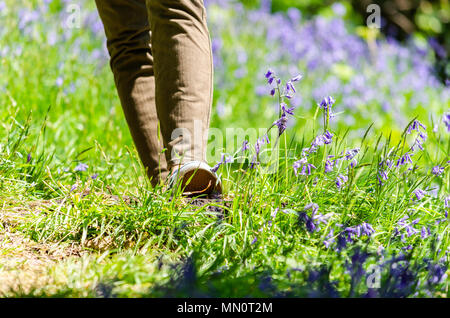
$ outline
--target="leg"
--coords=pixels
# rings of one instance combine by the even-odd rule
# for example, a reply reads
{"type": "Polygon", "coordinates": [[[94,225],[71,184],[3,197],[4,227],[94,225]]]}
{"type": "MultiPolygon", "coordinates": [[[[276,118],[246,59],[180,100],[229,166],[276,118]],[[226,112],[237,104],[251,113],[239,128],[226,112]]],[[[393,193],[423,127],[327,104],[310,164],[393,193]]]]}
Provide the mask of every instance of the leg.
{"type": "Polygon", "coordinates": [[[148,13],[152,35],[152,48],[156,86],[156,104],[164,142],[169,151],[168,163],[170,167],[193,160],[205,161],[207,138],[207,132],[209,125],[213,85],[212,81],[213,75],[211,44],[206,21],[206,12],[202,0],[147,0],[148,13]]]}
{"type": "Polygon", "coordinates": [[[96,0],[96,4],[105,29],[107,40],[107,47],[111,58],[110,63],[118,93],[131,134],[142,162],[153,185],[157,184],[159,180],[165,178],[167,174],[167,165],[165,156],[161,154],[162,148],[162,143],[158,138],[158,121],[155,100],[155,82],[151,44],[151,36],[146,7],[145,0],[96,0]]]}

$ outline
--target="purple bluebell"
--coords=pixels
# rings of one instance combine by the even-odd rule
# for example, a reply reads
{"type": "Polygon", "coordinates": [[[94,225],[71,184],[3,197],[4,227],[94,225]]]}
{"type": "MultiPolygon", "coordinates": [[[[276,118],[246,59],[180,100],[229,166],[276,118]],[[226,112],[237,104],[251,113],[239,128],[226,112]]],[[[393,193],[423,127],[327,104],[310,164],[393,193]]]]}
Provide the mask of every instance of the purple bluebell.
{"type": "Polygon", "coordinates": [[[243,151],[243,152],[249,149],[250,147],[249,142],[248,140],[244,140],[243,145],[242,143],[241,151],[243,151]]]}
{"type": "Polygon", "coordinates": [[[217,172],[221,165],[228,163],[232,163],[233,161],[233,156],[227,156],[227,155],[222,153],[221,158],[221,159],[215,166],[211,168],[211,171],[215,173],[216,172],[217,172]]]}
{"type": "Polygon", "coordinates": [[[352,238],[352,240],[356,237],[360,237],[365,236],[370,237],[375,231],[371,224],[364,222],[363,223],[352,227],[349,227],[345,228],[344,233],[345,231],[351,240],[352,238]]]}
{"type": "Polygon", "coordinates": [[[329,248],[331,244],[335,242],[334,233],[334,229],[330,229],[330,231],[325,238],[327,239],[323,241],[325,242],[323,242],[326,248],[329,248]]]}
{"type": "Polygon", "coordinates": [[[401,235],[401,238],[403,242],[404,240],[405,234],[406,234],[407,237],[410,237],[419,233],[419,231],[413,227],[416,224],[421,220],[417,218],[413,221],[409,223],[407,222],[410,216],[406,216],[402,218],[397,223],[400,228],[400,229],[397,226],[394,230],[394,236],[401,235]],[[406,233],[402,233],[400,230],[402,230],[406,232],[406,233]]]}
{"type": "Polygon", "coordinates": [[[326,160],[324,169],[325,173],[329,173],[329,172],[333,171],[334,163],[334,161],[326,160]]]}
{"type": "Polygon", "coordinates": [[[286,127],[288,119],[286,114],[284,111],[280,118],[272,124],[278,127],[278,136],[281,136],[284,131],[286,130],[287,126],[286,127]]]}
{"type": "Polygon", "coordinates": [[[293,163],[293,167],[295,175],[296,176],[298,176],[298,174],[303,175],[311,175],[311,170],[317,168],[312,164],[307,162],[307,160],[305,157],[293,163]],[[301,167],[301,170],[299,174],[298,171],[300,169],[301,167]]]}
{"type": "Polygon", "coordinates": [[[281,105],[282,112],[290,115],[294,115],[294,112],[293,112],[295,108],[294,106],[292,107],[288,107],[286,103],[283,102],[279,105],[281,105]]]}
{"type": "Polygon", "coordinates": [[[446,125],[447,131],[448,132],[450,132],[450,112],[448,112],[444,114],[442,120],[445,125],[446,125]]]}
{"type": "Polygon", "coordinates": [[[338,189],[341,189],[344,184],[347,183],[348,179],[348,177],[344,175],[340,174],[336,179],[335,182],[338,189]]]}
{"type": "Polygon", "coordinates": [[[332,106],[334,105],[335,101],[332,96],[327,96],[329,97],[324,97],[320,103],[319,102],[319,107],[324,110],[325,113],[327,117],[327,119],[334,117],[334,115],[332,111],[332,106]]]}
{"type": "Polygon", "coordinates": [[[411,158],[411,156],[407,151],[405,154],[398,159],[396,163],[396,167],[399,168],[399,167],[408,163],[410,163],[412,164],[413,162],[411,158]]]}
{"type": "Polygon", "coordinates": [[[414,120],[408,127],[406,132],[407,134],[411,134],[414,131],[421,132],[420,129],[421,128],[426,131],[426,126],[421,123],[420,121],[416,120],[414,120]]]}
{"type": "Polygon", "coordinates": [[[272,70],[269,69],[266,73],[265,75],[266,79],[268,79],[273,78],[274,72],[273,74],[272,70]]]}
{"type": "Polygon", "coordinates": [[[427,192],[421,189],[417,189],[413,192],[415,195],[417,200],[419,201],[423,199],[427,194],[427,192]]]}
{"type": "Polygon", "coordinates": [[[444,167],[441,167],[438,165],[432,168],[432,174],[434,174],[436,176],[440,176],[444,171],[444,167]]]}
{"type": "Polygon", "coordinates": [[[88,169],[88,165],[83,163],[81,163],[77,165],[74,169],[75,172],[83,172],[87,170],[88,169]]]}
{"type": "Polygon", "coordinates": [[[421,238],[424,239],[430,236],[431,234],[430,229],[424,226],[422,226],[421,231],[421,238]]]}
{"type": "Polygon", "coordinates": [[[353,148],[355,149],[350,149],[346,151],[345,158],[347,160],[351,160],[359,153],[360,149],[361,148],[353,148]]]}

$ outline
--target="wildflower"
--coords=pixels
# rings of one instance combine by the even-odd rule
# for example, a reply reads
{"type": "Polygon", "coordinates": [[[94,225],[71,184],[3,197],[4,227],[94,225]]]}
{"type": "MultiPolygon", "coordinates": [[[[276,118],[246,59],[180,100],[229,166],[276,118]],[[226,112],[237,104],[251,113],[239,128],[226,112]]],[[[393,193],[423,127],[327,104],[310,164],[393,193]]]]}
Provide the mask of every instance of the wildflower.
{"type": "Polygon", "coordinates": [[[409,163],[413,163],[413,162],[409,153],[407,151],[403,156],[398,159],[396,165],[397,168],[403,165],[404,165],[409,162],[409,163]]]}
{"type": "Polygon", "coordinates": [[[30,163],[32,159],[31,153],[28,153],[27,158],[27,163],[30,163]]]}
{"type": "Polygon", "coordinates": [[[440,167],[439,165],[432,168],[432,173],[437,176],[440,176],[444,171],[444,167],[440,167]]]}
{"type": "Polygon", "coordinates": [[[226,157],[226,155],[224,154],[221,155],[221,160],[212,168],[211,169],[212,172],[217,172],[219,168],[222,164],[229,163],[233,162],[233,157],[231,156],[226,157]]]}
{"type": "Polygon", "coordinates": [[[330,96],[326,97],[325,96],[319,105],[319,107],[325,111],[327,118],[328,119],[329,119],[335,116],[333,115],[332,111],[332,107],[335,102],[335,100],[330,96]]]}
{"type": "Polygon", "coordinates": [[[431,234],[430,230],[424,226],[422,226],[421,231],[421,238],[424,239],[430,236],[431,234]]]}
{"type": "Polygon", "coordinates": [[[96,173],[92,175],[91,178],[93,180],[97,179],[98,175],[97,173],[96,173]]]}
{"type": "Polygon", "coordinates": [[[443,114],[443,119],[442,119],[447,128],[447,132],[450,132],[450,112],[443,114]]]}
{"type": "Polygon", "coordinates": [[[380,170],[378,175],[377,177],[380,184],[381,185],[383,185],[383,180],[386,181],[388,180],[388,173],[386,171],[380,170]]]}
{"type": "Polygon", "coordinates": [[[416,145],[420,150],[424,150],[423,145],[425,142],[427,138],[427,134],[424,132],[419,132],[418,136],[414,142],[413,146],[411,148],[412,152],[413,151],[417,150],[415,149],[416,145]]]}
{"type": "Polygon", "coordinates": [[[359,153],[360,149],[361,148],[355,148],[353,149],[347,150],[346,152],[345,159],[347,160],[351,160],[359,153]]]}
{"type": "Polygon", "coordinates": [[[293,111],[295,108],[296,107],[292,107],[288,108],[287,105],[288,104],[283,103],[279,104],[281,105],[282,112],[287,114],[292,115],[294,114],[293,111]]]}
{"type": "Polygon", "coordinates": [[[55,82],[55,84],[57,87],[61,87],[63,85],[63,81],[64,81],[62,77],[58,77],[55,82]]]}
{"type": "Polygon", "coordinates": [[[329,160],[326,160],[325,165],[325,173],[327,173],[333,171],[334,164],[334,160],[333,162],[329,160]]]}
{"type": "Polygon", "coordinates": [[[279,210],[279,208],[276,208],[271,214],[272,219],[276,219],[275,218],[279,210]]]}
{"type": "MultiPolygon", "coordinates": [[[[406,231],[407,238],[420,232],[414,228],[413,225],[417,224],[420,220],[419,218],[416,219],[410,223],[406,223],[409,218],[409,216],[405,216],[398,221],[398,226],[402,227],[400,228],[406,231]]],[[[394,236],[400,235],[400,230],[396,227],[394,230],[394,236]]],[[[401,234],[401,238],[403,242],[404,236],[404,234],[401,234]]]]}
{"type": "Polygon", "coordinates": [[[303,76],[299,74],[300,75],[298,75],[291,79],[291,82],[296,82],[302,79],[303,76]]]}
{"type": "Polygon", "coordinates": [[[295,162],[294,162],[293,166],[294,172],[297,177],[298,173],[298,171],[301,167],[302,169],[299,175],[311,175],[311,169],[316,169],[316,167],[312,164],[308,163],[306,158],[305,157],[301,159],[295,162]]]}
{"type": "Polygon", "coordinates": [[[349,236],[352,240],[355,236],[358,237],[365,236],[370,237],[375,231],[372,226],[368,223],[364,222],[362,224],[352,227],[348,227],[344,230],[349,236]]]}
{"type": "Polygon", "coordinates": [[[318,205],[314,203],[310,203],[305,206],[303,212],[299,214],[299,222],[305,224],[308,231],[312,233],[312,232],[320,230],[320,229],[319,225],[323,223],[323,224],[327,224],[328,220],[328,218],[332,215],[330,214],[324,215],[317,213],[319,208],[319,206],[318,205]],[[312,210],[311,217],[309,217],[305,211],[312,210]]]}
{"type": "Polygon", "coordinates": [[[75,172],[79,172],[78,171],[82,172],[87,170],[88,169],[88,165],[84,164],[85,163],[81,163],[77,165],[74,169],[75,172]]]}
{"type": "Polygon", "coordinates": [[[70,192],[76,191],[75,190],[77,189],[77,185],[75,184],[71,187],[70,192]]]}
{"type": "Polygon", "coordinates": [[[449,208],[450,206],[450,196],[449,196],[445,198],[444,199],[444,208],[449,208]]]}
{"type": "Polygon", "coordinates": [[[426,126],[421,123],[420,121],[416,120],[414,120],[408,127],[406,132],[408,135],[412,133],[412,131],[416,131],[420,133],[420,128],[423,128],[421,129],[426,130],[426,126]]]}
{"type": "Polygon", "coordinates": [[[317,212],[319,208],[319,206],[315,203],[311,203],[307,204],[304,208],[305,212],[306,211],[311,209],[313,214],[317,212]]]}
{"type": "Polygon", "coordinates": [[[329,248],[332,243],[335,242],[335,239],[333,235],[334,233],[334,229],[330,229],[330,231],[326,237],[326,240],[323,242],[326,248],[329,248]]]}
{"type": "Polygon", "coordinates": [[[424,198],[427,193],[424,191],[420,189],[416,189],[414,192],[415,195],[418,201],[419,201],[424,198]]]}
{"type": "Polygon", "coordinates": [[[429,264],[428,268],[429,274],[428,282],[430,285],[434,284],[438,284],[446,280],[447,278],[447,273],[446,275],[447,270],[447,266],[444,264],[429,264]]]}
{"type": "Polygon", "coordinates": [[[242,145],[241,151],[243,152],[249,149],[250,145],[249,147],[249,143],[248,140],[244,140],[243,144],[242,145]]]}
{"type": "Polygon", "coordinates": [[[346,182],[347,184],[348,178],[348,177],[344,175],[340,174],[337,178],[336,181],[336,186],[340,189],[346,182]]]}
{"type": "Polygon", "coordinates": [[[278,127],[278,135],[281,136],[281,134],[285,131],[288,118],[287,117],[286,113],[283,112],[283,113],[280,118],[272,124],[278,127]]]}

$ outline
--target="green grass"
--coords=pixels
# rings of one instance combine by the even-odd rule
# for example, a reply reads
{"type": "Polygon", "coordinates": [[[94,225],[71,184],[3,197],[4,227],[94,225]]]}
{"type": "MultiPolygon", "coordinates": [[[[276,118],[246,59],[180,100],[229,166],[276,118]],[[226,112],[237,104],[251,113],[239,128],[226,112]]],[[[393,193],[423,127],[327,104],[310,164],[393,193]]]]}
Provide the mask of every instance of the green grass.
{"type": "MultiPolygon", "coordinates": [[[[348,264],[359,265],[352,257],[359,249],[370,254],[363,267],[386,262],[393,255],[405,254],[414,277],[421,284],[396,294],[390,269],[382,266],[380,291],[386,295],[448,297],[448,277],[435,284],[429,283],[429,263],[441,262],[448,273],[449,230],[443,200],[450,193],[450,176],[448,164],[450,141],[443,127],[435,134],[429,128],[426,149],[416,154],[412,171],[403,166],[381,187],[377,181],[379,163],[384,159],[404,154],[413,140],[402,133],[403,126],[387,130],[355,124],[347,129],[340,125],[333,128],[333,142],[320,148],[309,160],[317,167],[311,176],[295,176],[292,163],[300,158],[301,149],[309,146],[314,136],[323,132],[321,112],[317,109],[303,113],[296,111],[297,127],[288,129],[281,139],[279,166],[275,174],[264,174],[264,167],[249,169],[252,152],[245,154],[247,161],[243,164],[225,164],[219,170],[224,183],[226,202],[201,207],[189,204],[188,200],[161,188],[151,188],[139,161],[124,119],[108,65],[85,60],[74,48],[81,46],[88,52],[103,45],[102,40],[76,30],[68,41],[58,45],[47,45],[37,33],[33,41],[22,41],[12,16],[7,15],[4,24],[9,33],[0,37],[0,47],[21,45],[23,49],[21,56],[0,57],[0,182],[0,280],[18,275],[18,280],[0,287],[0,295],[12,297],[112,297],[199,296],[237,297],[256,296],[362,296],[368,291],[364,278],[357,283],[353,274],[346,269],[348,264]],[[323,242],[333,227],[336,240],[341,225],[354,226],[365,222],[372,224],[376,232],[370,237],[361,237],[340,252],[335,247],[327,249],[323,242]],[[317,204],[321,214],[328,214],[328,223],[311,234],[298,216],[310,202],[317,204]],[[357,167],[348,169],[347,161],[342,161],[332,173],[324,174],[324,159],[353,147],[360,147],[357,167]],[[423,240],[419,234],[400,240],[394,233],[400,219],[408,215],[411,220],[421,218],[415,228],[429,227],[431,235],[423,240]],[[438,186],[440,190],[415,203],[413,191],[420,188],[430,190],[438,186]],[[341,190],[334,183],[339,174],[348,175],[348,182],[341,190]],[[440,177],[431,174],[430,169],[438,163],[447,168],[440,177]],[[84,172],[73,170],[81,161],[90,167],[84,172]],[[368,133],[349,138],[353,130],[364,128],[368,133]],[[64,79],[64,85],[58,88],[54,82],[61,75],[64,79]],[[19,238],[27,242],[20,248],[13,243],[19,238]],[[66,91],[71,82],[76,84],[74,91],[66,91]]],[[[245,106],[222,121],[214,115],[212,127],[266,127],[275,119],[269,111],[247,124],[242,118],[245,106]]],[[[263,110],[272,100],[258,99],[244,83],[231,91],[249,108],[260,103],[263,110]]],[[[345,107],[336,103],[335,110],[341,110],[345,107]]]]}

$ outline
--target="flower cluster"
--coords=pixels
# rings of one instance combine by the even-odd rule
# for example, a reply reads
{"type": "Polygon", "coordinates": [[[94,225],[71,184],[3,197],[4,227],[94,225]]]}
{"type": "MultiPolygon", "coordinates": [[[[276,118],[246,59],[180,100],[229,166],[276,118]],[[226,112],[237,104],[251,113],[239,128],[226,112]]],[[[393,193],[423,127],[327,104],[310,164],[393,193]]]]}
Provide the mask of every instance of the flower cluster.
{"type": "Polygon", "coordinates": [[[418,218],[414,220],[409,223],[407,221],[409,220],[409,216],[405,216],[399,220],[397,224],[399,225],[394,228],[394,237],[400,235],[402,241],[404,242],[405,236],[406,233],[406,237],[410,237],[419,233],[419,231],[413,227],[415,225],[421,220],[418,218]],[[403,231],[405,233],[400,233],[403,231]]]}
{"type": "Polygon", "coordinates": [[[309,203],[311,204],[308,204],[304,207],[303,212],[299,213],[298,218],[300,224],[305,224],[307,230],[312,233],[320,230],[320,224],[326,224],[328,223],[328,219],[330,218],[332,214],[330,213],[323,215],[319,213],[318,214],[319,207],[318,205],[314,203],[309,203]],[[307,211],[308,211],[311,210],[311,216],[308,216],[307,211]]]}

